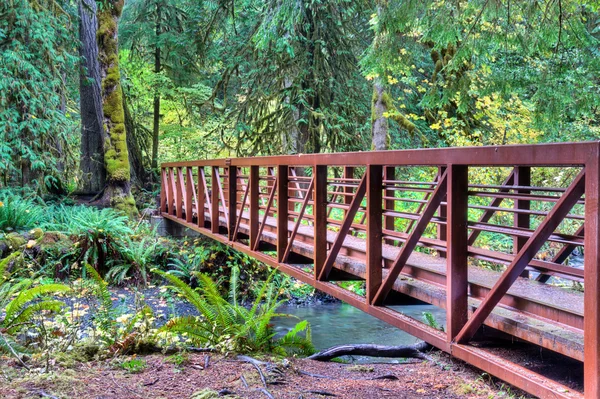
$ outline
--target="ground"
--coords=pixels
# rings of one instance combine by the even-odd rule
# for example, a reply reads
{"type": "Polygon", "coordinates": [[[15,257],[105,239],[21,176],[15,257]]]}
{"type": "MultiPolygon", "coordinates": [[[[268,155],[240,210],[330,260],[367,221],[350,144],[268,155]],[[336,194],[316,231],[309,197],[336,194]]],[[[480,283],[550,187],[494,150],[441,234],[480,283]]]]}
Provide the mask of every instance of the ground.
{"type": "Polygon", "coordinates": [[[45,398],[94,399],[199,399],[218,397],[241,398],[276,398],[287,399],[336,397],[357,399],[378,398],[515,398],[521,395],[501,385],[497,385],[488,377],[461,363],[451,360],[443,354],[434,354],[442,365],[419,361],[396,364],[355,365],[331,362],[327,363],[300,359],[276,362],[277,367],[269,372],[263,367],[267,383],[266,390],[255,367],[234,357],[214,354],[193,353],[186,357],[155,354],[142,357],[124,357],[101,361],[76,363],[67,368],[56,363],[50,374],[26,373],[9,360],[5,359],[0,362],[1,372],[0,397],[7,399],[45,398]],[[383,375],[387,379],[375,379],[383,375]]]}

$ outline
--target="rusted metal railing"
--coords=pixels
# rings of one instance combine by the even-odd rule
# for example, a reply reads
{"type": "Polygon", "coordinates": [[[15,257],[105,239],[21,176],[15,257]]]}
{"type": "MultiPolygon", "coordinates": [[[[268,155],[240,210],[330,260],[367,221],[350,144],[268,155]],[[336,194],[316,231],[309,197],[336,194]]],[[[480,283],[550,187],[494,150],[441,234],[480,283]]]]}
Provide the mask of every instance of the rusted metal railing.
{"type": "Polygon", "coordinates": [[[600,398],[600,321],[598,265],[600,261],[599,164],[600,142],[576,143],[281,156],[177,162],[162,164],[161,215],[231,246],[414,335],[447,352],[540,397],[582,397],[578,393],[495,354],[469,344],[483,324],[532,343],[584,362],[585,397],[600,398]],[[445,333],[388,307],[394,291],[447,309],[445,333]],[[357,295],[334,284],[343,279],[365,280],[365,296],[357,295]],[[580,283],[585,293],[579,295],[548,284],[553,281],[580,283]],[[584,252],[584,268],[565,264],[575,250],[584,252]],[[483,263],[491,267],[477,267],[474,263],[483,263]]]}

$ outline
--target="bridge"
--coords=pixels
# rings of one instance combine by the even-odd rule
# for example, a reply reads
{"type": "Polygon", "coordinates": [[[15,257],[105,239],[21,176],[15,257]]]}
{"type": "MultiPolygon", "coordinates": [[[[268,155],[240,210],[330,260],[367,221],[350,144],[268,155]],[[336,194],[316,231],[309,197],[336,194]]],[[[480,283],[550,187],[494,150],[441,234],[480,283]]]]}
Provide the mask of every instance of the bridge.
{"type": "Polygon", "coordinates": [[[173,162],[161,165],[161,216],[228,245],[423,340],[445,352],[534,395],[546,398],[600,398],[600,275],[598,271],[600,260],[600,142],[296,155],[173,162]],[[498,350],[492,345],[482,345],[482,340],[502,340],[506,338],[538,348],[544,348],[572,362],[576,374],[582,375],[583,391],[566,386],[564,382],[533,369],[522,358],[511,356],[512,350],[498,350]],[[403,314],[397,304],[422,301],[446,310],[445,328],[441,330],[403,314]],[[365,281],[364,296],[341,287],[340,281],[365,281]],[[583,265],[573,262],[574,255],[583,253],[583,265]]]}

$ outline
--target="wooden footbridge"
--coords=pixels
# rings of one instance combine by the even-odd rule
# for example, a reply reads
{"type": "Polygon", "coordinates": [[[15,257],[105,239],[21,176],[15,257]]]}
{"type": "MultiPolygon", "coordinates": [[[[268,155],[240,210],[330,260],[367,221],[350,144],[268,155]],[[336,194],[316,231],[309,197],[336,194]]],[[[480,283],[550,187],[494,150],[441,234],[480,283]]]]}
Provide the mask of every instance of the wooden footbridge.
{"type": "Polygon", "coordinates": [[[600,142],[302,155],[206,160],[162,164],[161,212],[164,217],[226,244],[342,300],[538,397],[547,398],[600,398],[600,274],[598,270],[600,259],[600,142]],[[496,351],[478,343],[489,331],[556,352],[583,366],[584,393],[536,372],[510,356],[510,350],[496,351]],[[446,310],[446,322],[444,332],[403,314],[390,305],[410,297],[446,310]],[[365,280],[366,295],[358,295],[339,286],[339,280],[365,280]],[[583,266],[570,263],[574,253],[584,254],[583,266]]]}

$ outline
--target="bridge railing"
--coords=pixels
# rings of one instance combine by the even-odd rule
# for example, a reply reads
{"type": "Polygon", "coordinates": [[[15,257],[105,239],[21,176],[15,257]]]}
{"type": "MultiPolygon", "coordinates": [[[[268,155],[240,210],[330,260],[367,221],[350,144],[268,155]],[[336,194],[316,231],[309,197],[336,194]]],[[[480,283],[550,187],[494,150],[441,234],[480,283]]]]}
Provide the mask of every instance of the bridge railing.
{"type": "Polygon", "coordinates": [[[446,338],[437,346],[467,343],[498,304],[550,319],[585,333],[586,391],[600,393],[598,378],[600,346],[600,308],[598,303],[600,244],[598,237],[600,226],[599,142],[582,143],[412,150],[223,159],[166,163],[161,166],[161,212],[209,233],[224,242],[236,245],[273,265],[312,263],[311,275],[315,282],[325,282],[341,278],[335,266],[342,259],[364,262],[365,293],[356,303],[365,307],[382,307],[400,274],[425,279],[446,288],[446,338]],[[519,277],[533,279],[541,283],[554,282],[572,284],[584,290],[585,304],[581,313],[556,310],[531,302],[516,299],[507,294],[519,277]],[[499,272],[489,288],[469,282],[468,265],[477,262],[499,272]],[[422,254],[445,260],[443,273],[417,269],[411,259],[422,254]],[[585,254],[581,264],[567,264],[574,253],[585,254]],[[469,317],[469,297],[482,301],[469,317]]]}

